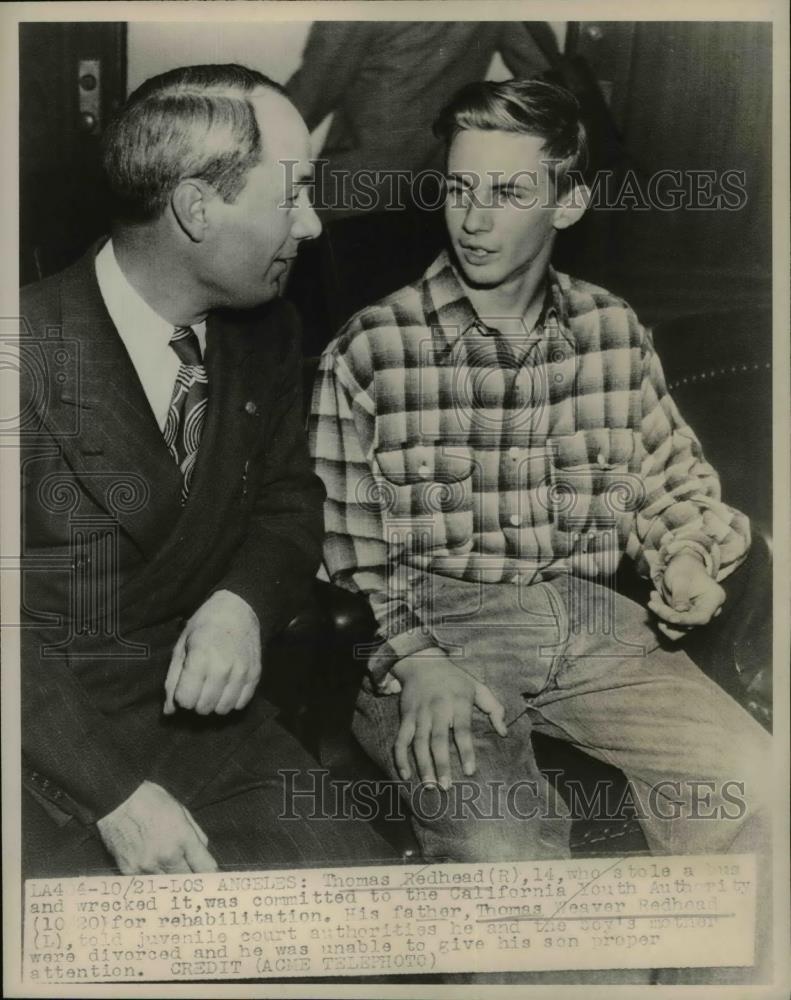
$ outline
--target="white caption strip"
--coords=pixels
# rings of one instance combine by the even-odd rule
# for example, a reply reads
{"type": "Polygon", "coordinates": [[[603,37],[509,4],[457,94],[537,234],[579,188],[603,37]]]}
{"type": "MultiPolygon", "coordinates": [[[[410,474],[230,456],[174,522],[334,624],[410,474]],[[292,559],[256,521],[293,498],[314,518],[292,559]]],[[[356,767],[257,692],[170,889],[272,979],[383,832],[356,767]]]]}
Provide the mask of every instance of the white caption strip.
{"type": "Polygon", "coordinates": [[[289,870],[285,871],[34,880],[26,882],[24,969],[29,984],[304,976],[436,973],[440,972],[751,965],[755,914],[755,858],[750,855],[733,855],[539,862],[289,870]]]}

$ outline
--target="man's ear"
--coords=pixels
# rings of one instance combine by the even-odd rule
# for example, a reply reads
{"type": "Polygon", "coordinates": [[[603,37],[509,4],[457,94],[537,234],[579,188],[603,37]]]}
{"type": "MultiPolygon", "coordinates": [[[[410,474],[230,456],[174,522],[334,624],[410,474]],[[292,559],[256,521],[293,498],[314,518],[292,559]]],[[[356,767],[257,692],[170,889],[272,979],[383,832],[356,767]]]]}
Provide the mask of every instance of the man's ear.
{"type": "Polygon", "coordinates": [[[184,179],[178,183],[172,194],[170,203],[173,214],[180,228],[193,242],[200,243],[205,239],[209,223],[208,216],[208,205],[211,195],[209,188],[201,181],[193,179],[184,179]]]}
{"type": "Polygon", "coordinates": [[[582,218],[590,202],[591,196],[590,190],[586,185],[572,183],[567,191],[558,199],[558,203],[553,216],[553,227],[558,230],[566,229],[572,226],[582,218]]]}

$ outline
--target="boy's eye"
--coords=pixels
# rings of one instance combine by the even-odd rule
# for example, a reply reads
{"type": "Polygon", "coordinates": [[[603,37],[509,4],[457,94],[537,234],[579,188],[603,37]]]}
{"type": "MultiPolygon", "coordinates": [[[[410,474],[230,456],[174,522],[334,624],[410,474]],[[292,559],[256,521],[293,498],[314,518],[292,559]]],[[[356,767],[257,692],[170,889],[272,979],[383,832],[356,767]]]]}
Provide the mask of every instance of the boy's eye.
{"type": "Polygon", "coordinates": [[[503,204],[512,204],[529,202],[534,197],[533,193],[521,186],[503,186],[495,190],[495,198],[498,203],[503,204]]]}
{"type": "Polygon", "coordinates": [[[455,203],[460,203],[469,196],[469,189],[457,181],[450,180],[446,182],[446,190],[447,196],[452,198],[455,203]]]}
{"type": "Polygon", "coordinates": [[[300,185],[293,189],[289,196],[284,200],[287,207],[292,208],[297,206],[301,199],[303,194],[307,189],[305,185],[300,185]]]}

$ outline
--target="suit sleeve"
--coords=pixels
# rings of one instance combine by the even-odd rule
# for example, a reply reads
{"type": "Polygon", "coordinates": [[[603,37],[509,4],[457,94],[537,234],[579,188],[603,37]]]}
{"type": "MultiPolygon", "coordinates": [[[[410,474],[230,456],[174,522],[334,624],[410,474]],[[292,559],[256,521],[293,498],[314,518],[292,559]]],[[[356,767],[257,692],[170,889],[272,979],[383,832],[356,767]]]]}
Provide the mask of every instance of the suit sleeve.
{"type": "Polygon", "coordinates": [[[302,402],[302,365],[298,321],[293,308],[281,302],[279,315],[281,331],[279,361],[271,383],[279,388],[269,419],[265,424],[255,477],[257,488],[252,511],[243,542],[237,549],[227,572],[214,589],[226,589],[243,598],[257,614],[264,642],[287,625],[304,606],[320,562],[323,531],[322,507],[324,496],[323,484],[313,472],[308,453],[302,402]]]}
{"type": "MultiPolygon", "coordinates": [[[[65,655],[48,655],[66,635],[68,616],[68,587],[64,584],[60,599],[51,600],[58,591],[57,580],[68,575],[74,554],[67,542],[46,538],[39,526],[39,486],[49,471],[62,468],[57,440],[40,425],[33,440],[25,440],[22,455],[23,544],[20,576],[21,596],[21,727],[24,783],[31,791],[86,823],[95,822],[125,800],[144,779],[114,734],[112,722],[92,702],[65,655]],[[50,621],[50,628],[37,623],[43,618],[50,621]],[[47,610],[39,607],[40,598],[47,610]]],[[[20,378],[20,412],[34,412],[36,394],[31,392],[25,364],[26,352],[22,352],[23,363],[20,378]]]]}
{"type": "Polygon", "coordinates": [[[359,70],[360,61],[366,52],[366,40],[371,28],[366,22],[342,21],[338,22],[316,21],[311,28],[300,67],[287,82],[286,90],[308,125],[309,130],[313,131],[340,102],[359,70]]]}
{"type": "Polygon", "coordinates": [[[21,679],[23,780],[28,787],[56,807],[76,816],[84,823],[92,823],[106,815],[132,794],[145,778],[135,767],[127,751],[119,746],[113,735],[111,721],[94,707],[66,662],[62,660],[46,660],[41,657],[41,633],[22,631],[21,679]]]}
{"type": "Polygon", "coordinates": [[[548,55],[553,49],[557,54],[557,44],[550,28],[540,21],[535,27],[540,37],[544,35],[548,36],[542,50],[522,23],[504,22],[498,41],[498,48],[504,62],[514,77],[524,79],[529,78],[548,69],[550,65],[548,55]]]}

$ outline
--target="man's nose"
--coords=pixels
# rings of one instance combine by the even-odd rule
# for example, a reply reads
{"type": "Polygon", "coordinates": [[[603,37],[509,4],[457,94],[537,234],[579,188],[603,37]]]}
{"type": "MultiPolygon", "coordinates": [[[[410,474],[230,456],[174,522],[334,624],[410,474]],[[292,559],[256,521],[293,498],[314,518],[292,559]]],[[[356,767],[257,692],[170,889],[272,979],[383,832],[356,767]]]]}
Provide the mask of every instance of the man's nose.
{"type": "Polygon", "coordinates": [[[322,230],[322,224],[311,204],[308,201],[306,204],[299,206],[295,214],[294,222],[292,228],[292,235],[295,239],[300,240],[314,239],[319,236],[322,230]]]}
{"type": "Polygon", "coordinates": [[[475,204],[469,204],[464,218],[463,227],[470,234],[490,231],[492,227],[492,219],[489,209],[475,204]]]}

